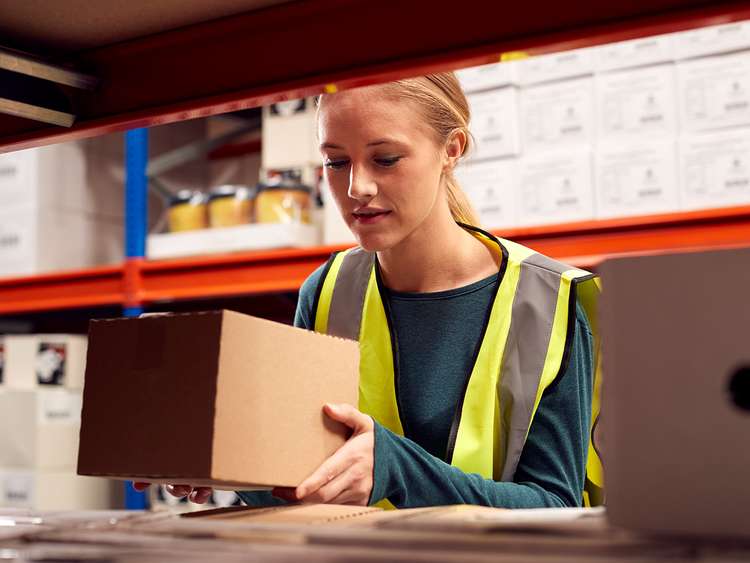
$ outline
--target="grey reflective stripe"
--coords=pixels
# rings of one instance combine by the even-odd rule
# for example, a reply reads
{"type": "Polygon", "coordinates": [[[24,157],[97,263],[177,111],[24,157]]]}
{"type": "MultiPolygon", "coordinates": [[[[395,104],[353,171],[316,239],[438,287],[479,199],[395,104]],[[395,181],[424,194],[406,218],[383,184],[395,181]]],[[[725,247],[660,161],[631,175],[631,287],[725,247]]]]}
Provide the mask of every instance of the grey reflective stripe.
{"type": "Polygon", "coordinates": [[[501,481],[511,481],[516,471],[526,439],[551,336],[561,278],[561,270],[570,268],[538,254],[533,254],[521,263],[518,284],[512,307],[510,328],[503,357],[500,384],[498,391],[501,424],[507,425],[500,434],[506,437],[505,449],[506,453],[501,476],[501,481]]]}
{"type": "Polygon", "coordinates": [[[328,322],[328,334],[354,340],[359,339],[365,296],[374,263],[375,254],[367,252],[360,248],[356,248],[348,253],[343,259],[332,294],[328,322]]]}

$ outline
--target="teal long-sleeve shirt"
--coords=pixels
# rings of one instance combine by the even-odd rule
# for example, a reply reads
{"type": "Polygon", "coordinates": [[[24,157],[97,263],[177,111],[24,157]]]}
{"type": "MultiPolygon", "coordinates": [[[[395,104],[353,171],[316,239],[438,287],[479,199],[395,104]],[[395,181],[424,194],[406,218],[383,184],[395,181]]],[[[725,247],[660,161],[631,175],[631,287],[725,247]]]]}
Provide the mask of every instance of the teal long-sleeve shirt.
{"type": "MultiPolygon", "coordinates": [[[[398,341],[399,367],[398,391],[405,437],[398,436],[375,422],[374,481],[371,504],[387,497],[398,508],[465,503],[510,508],[523,508],[580,505],[585,475],[585,464],[588,448],[593,369],[593,343],[588,321],[581,307],[577,305],[572,346],[567,367],[543,394],[523,450],[513,482],[499,482],[464,472],[443,461],[455,407],[463,390],[464,377],[471,368],[473,350],[481,337],[482,319],[495,293],[497,278],[493,276],[464,287],[435,293],[404,293],[387,290],[383,298],[389,300],[393,326],[398,341]]],[[[323,271],[322,266],[308,278],[301,288],[294,325],[312,330],[314,297],[323,271]]],[[[243,499],[250,504],[265,504],[273,501],[268,495],[242,493],[243,499]]]]}

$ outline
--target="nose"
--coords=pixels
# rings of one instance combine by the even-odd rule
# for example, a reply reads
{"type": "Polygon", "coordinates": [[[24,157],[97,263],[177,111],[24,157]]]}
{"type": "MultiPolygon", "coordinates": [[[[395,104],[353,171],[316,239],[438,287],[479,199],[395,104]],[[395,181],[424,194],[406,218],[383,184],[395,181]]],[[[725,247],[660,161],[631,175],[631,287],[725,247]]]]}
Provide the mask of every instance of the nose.
{"type": "Polygon", "coordinates": [[[365,167],[352,164],[350,168],[349,181],[348,196],[353,199],[360,201],[370,201],[377,193],[377,185],[369,175],[365,167]]]}

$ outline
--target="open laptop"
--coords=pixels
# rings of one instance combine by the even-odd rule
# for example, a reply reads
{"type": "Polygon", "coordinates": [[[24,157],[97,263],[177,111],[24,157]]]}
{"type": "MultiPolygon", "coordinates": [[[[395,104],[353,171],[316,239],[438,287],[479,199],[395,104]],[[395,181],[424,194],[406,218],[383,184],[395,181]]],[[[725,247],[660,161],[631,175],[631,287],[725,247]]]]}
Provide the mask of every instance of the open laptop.
{"type": "Polygon", "coordinates": [[[595,432],[595,442],[602,451],[606,483],[607,511],[613,524],[642,532],[715,536],[750,536],[750,248],[705,252],[618,258],[605,261],[598,270],[602,277],[603,292],[599,315],[602,334],[604,379],[601,433],[595,432]]]}

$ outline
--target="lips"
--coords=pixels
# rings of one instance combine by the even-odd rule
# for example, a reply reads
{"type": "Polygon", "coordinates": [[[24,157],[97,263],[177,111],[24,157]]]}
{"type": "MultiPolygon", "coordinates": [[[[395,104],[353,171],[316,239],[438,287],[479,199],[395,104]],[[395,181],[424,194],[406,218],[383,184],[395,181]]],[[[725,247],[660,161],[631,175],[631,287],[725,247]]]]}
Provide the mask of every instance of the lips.
{"type": "Polygon", "coordinates": [[[363,224],[369,224],[377,222],[390,214],[391,210],[373,209],[360,209],[353,212],[353,215],[356,221],[363,224]]]}

